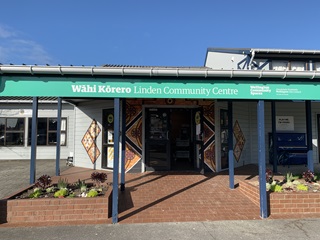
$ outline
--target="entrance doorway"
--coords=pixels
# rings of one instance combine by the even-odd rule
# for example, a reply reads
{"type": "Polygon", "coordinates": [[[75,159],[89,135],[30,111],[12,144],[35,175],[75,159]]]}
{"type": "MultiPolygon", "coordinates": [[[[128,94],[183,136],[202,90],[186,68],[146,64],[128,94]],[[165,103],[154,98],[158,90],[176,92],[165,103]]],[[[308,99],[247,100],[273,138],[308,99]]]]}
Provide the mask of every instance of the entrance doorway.
{"type": "Polygon", "coordinates": [[[198,159],[196,155],[197,150],[196,145],[196,127],[194,119],[196,109],[188,108],[146,108],[145,129],[145,155],[146,171],[173,170],[193,170],[197,168],[197,163],[198,159]]]}

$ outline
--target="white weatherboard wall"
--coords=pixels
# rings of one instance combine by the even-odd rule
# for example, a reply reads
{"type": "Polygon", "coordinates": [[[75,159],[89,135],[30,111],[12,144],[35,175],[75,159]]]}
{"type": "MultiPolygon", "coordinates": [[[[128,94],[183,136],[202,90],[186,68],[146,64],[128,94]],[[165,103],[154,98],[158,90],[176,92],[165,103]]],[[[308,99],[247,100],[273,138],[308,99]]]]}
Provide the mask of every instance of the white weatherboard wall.
{"type": "MultiPolygon", "coordinates": [[[[0,111],[0,117],[14,117],[25,118],[25,142],[24,146],[0,146],[0,160],[30,160],[31,154],[31,146],[27,146],[28,140],[28,121],[32,116],[32,104],[21,103],[21,104],[9,104],[1,104],[0,111]]],[[[61,146],[61,151],[60,155],[61,159],[67,159],[69,153],[73,151],[74,144],[73,139],[74,112],[73,106],[69,104],[62,104],[62,117],[67,119],[67,139],[66,146],[61,146]]],[[[54,103],[50,104],[43,104],[39,103],[38,108],[38,117],[57,118],[57,104],[54,103]]],[[[56,158],[56,146],[37,146],[37,154],[36,156],[37,160],[47,160],[56,158]]]]}
{"type": "Polygon", "coordinates": [[[79,104],[75,109],[76,120],[74,132],[75,145],[74,156],[74,162],[75,166],[96,169],[101,169],[102,142],[102,113],[103,109],[110,109],[114,108],[114,100],[95,100],[79,104]],[[100,127],[101,131],[99,135],[96,140],[96,144],[100,151],[100,155],[96,161],[95,167],[92,163],[84,147],[81,142],[93,119],[95,119],[100,127]]]}

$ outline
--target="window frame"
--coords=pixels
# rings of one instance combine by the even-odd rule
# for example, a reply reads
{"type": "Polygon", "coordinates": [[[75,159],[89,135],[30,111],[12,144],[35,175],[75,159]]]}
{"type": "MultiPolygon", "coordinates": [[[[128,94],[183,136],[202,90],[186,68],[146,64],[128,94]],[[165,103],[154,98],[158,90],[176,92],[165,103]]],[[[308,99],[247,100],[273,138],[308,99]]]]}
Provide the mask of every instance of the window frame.
{"type": "Polygon", "coordinates": [[[3,132],[4,132],[4,136],[3,134],[4,139],[3,144],[0,144],[0,147],[24,147],[25,145],[25,135],[26,119],[22,117],[0,117],[0,119],[4,119],[5,120],[3,132]],[[9,133],[18,133],[22,134],[21,140],[22,138],[22,143],[20,144],[7,144],[7,134],[11,134],[9,133]],[[7,127],[8,129],[7,123],[8,125],[8,119],[12,119],[23,120],[23,122],[21,125],[23,126],[22,130],[8,130],[7,127]]]}
{"type": "MultiPolygon", "coordinates": [[[[55,146],[58,144],[49,141],[49,134],[56,133],[57,135],[57,130],[50,129],[50,120],[54,120],[53,119],[57,120],[57,117],[38,117],[38,120],[41,119],[45,119],[46,124],[45,135],[46,133],[45,140],[45,144],[39,144],[38,139],[37,142],[37,146],[41,147],[42,146],[55,146]]],[[[60,134],[61,132],[60,139],[60,146],[67,146],[67,119],[68,118],[65,117],[61,118],[61,125],[60,134]]],[[[32,145],[31,144],[31,140],[32,118],[29,118],[28,121],[29,122],[28,129],[28,146],[32,145]]],[[[37,131],[39,135],[39,120],[37,130],[37,131]]]]}
{"type": "Polygon", "coordinates": [[[314,63],[313,61],[313,70],[316,71],[320,71],[320,62],[319,61],[315,61],[314,63]]]}
{"type": "Polygon", "coordinates": [[[289,70],[290,66],[290,62],[287,60],[272,60],[270,66],[270,70],[277,71],[284,71],[289,70]],[[285,66],[280,65],[280,63],[285,64],[285,66]]]}
{"type": "Polygon", "coordinates": [[[296,72],[303,71],[307,71],[308,69],[308,63],[305,61],[290,61],[289,64],[289,69],[292,71],[298,71],[296,72]],[[298,64],[302,64],[302,65],[304,69],[301,70],[301,68],[300,70],[298,64]],[[295,68],[297,69],[292,69],[295,68]],[[297,66],[294,66],[295,65],[297,66]]]}

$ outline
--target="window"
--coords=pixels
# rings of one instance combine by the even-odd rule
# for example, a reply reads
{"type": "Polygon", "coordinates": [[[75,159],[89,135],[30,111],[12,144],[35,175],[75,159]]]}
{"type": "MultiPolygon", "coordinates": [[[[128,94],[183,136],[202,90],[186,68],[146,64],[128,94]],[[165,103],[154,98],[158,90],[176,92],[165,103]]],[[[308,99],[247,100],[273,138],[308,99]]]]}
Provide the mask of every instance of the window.
{"type": "Polygon", "coordinates": [[[315,62],[314,65],[314,70],[319,71],[320,71],[320,62],[315,62]]]}
{"type": "Polygon", "coordinates": [[[272,70],[282,71],[287,70],[288,70],[288,61],[272,61],[272,70]]]}
{"type": "Polygon", "coordinates": [[[276,61],[272,61],[272,70],[283,71],[289,70],[296,71],[303,71],[307,70],[307,63],[302,61],[282,61],[278,60],[276,61]]]}
{"type": "MultiPolygon", "coordinates": [[[[56,145],[57,139],[57,118],[38,118],[37,139],[37,145],[41,146],[52,145],[56,145]]],[[[61,146],[65,146],[66,144],[66,125],[67,121],[64,117],[61,120],[61,146]]],[[[28,145],[31,145],[31,137],[32,123],[32,119],[30,118],[29,117],[28,136],[29,136],[28,141],[28,145]]]]}
{"type": "Polygon", "coordinates": [[[25,126],[24,128],[25,119],[23,118],[0,118],[0,146],[23,146],[24,144],[24,136],[25,126]]]}
{"type": "Polygon", "coordinates": [[[292,72],[293,71],[305,71],[306,69],[306,62],[298,62],[292,61],[290,64],[292,72]]]}

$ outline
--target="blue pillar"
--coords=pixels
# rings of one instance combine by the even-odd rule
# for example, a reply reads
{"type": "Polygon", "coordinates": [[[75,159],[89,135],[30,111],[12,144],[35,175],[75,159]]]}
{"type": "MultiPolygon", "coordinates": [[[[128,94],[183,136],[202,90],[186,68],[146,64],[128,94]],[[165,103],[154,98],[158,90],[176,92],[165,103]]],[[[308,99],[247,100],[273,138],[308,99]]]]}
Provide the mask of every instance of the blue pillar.
{"type": "Polygon", "coordinates": [[[119,151],[120,131],[120,99],[115,97],[114,102],[114,156],[113,177],[113,185],[112,206],[112,223],[115,223],[114,224],[118,222],[118,195],[119,189],[118,191],[119,175],[119,151]]]}
{"type": "Polygon", "coordinates": [[[58,98],[57,121],[57,132],[56,137],[57,135],[56,144],[56,176],[59,176],[60,174],[60,158],[61,140],[61,116],[62,104],[62,100],[59,96],[58,98]]]}
{"type": "Polygon", "coordinates": [[[33,97],[32,111],[32,120],[31,139],[31,150],[30,169],[30,184],[31,184],[35,183],[36,173],[36,161],[37,141],[37,137],[38,109],[38,97],[33,97]]]}
{"type": "Polygon", "coordinates": [[[121,187],[121,191],[124,191],[125,189],[125,158],[126,140],[126,99],[123,99],[122,102],[122,129],[121,133],[122,145],[121,164],[121,187]]]}
{"type": "Polygon", "coordinates": [[[276,129],[276,106],[275,101],[272,101],[271,104],[271,108],[272,114],[271,112],[272,118],[272,140],[273,146],[272,144],[273,149],[272,150],[273,154],[272,158],[273,162],[273,173],[277,173],[278,158],[277,151],[277,146],[276,129]]]}
{"type": "Polygon", "coordinates": [[[233,104],[231,100],[229,100],[228,103],[228,154],[229,172],[229,185],[230,189],[234,189],[234,163],[233,144],[233,104]]]}
{"type": "Polygon", "coordinates": [[[309,100],[305,101],[306,113],[306,120],[307,138],[307,158],[308,170],[314,171],[313,157],[312,138],[312,119],[311,114],[312,116],[311,109],[311,102],[312,101],[309,100]]]}
{"type": "Polygon", "coordinates": [[[267,218],[268,216],[267,202],[266,181],[266,168],[265,153],[266,155],[265,146],[265,129],[264,102],[263,100],[259,100],[257,106],[257,110],[258,132],[258,151],[259,173],[259,180],[260,202],[260,214],[261,218],[267,218]]]}

